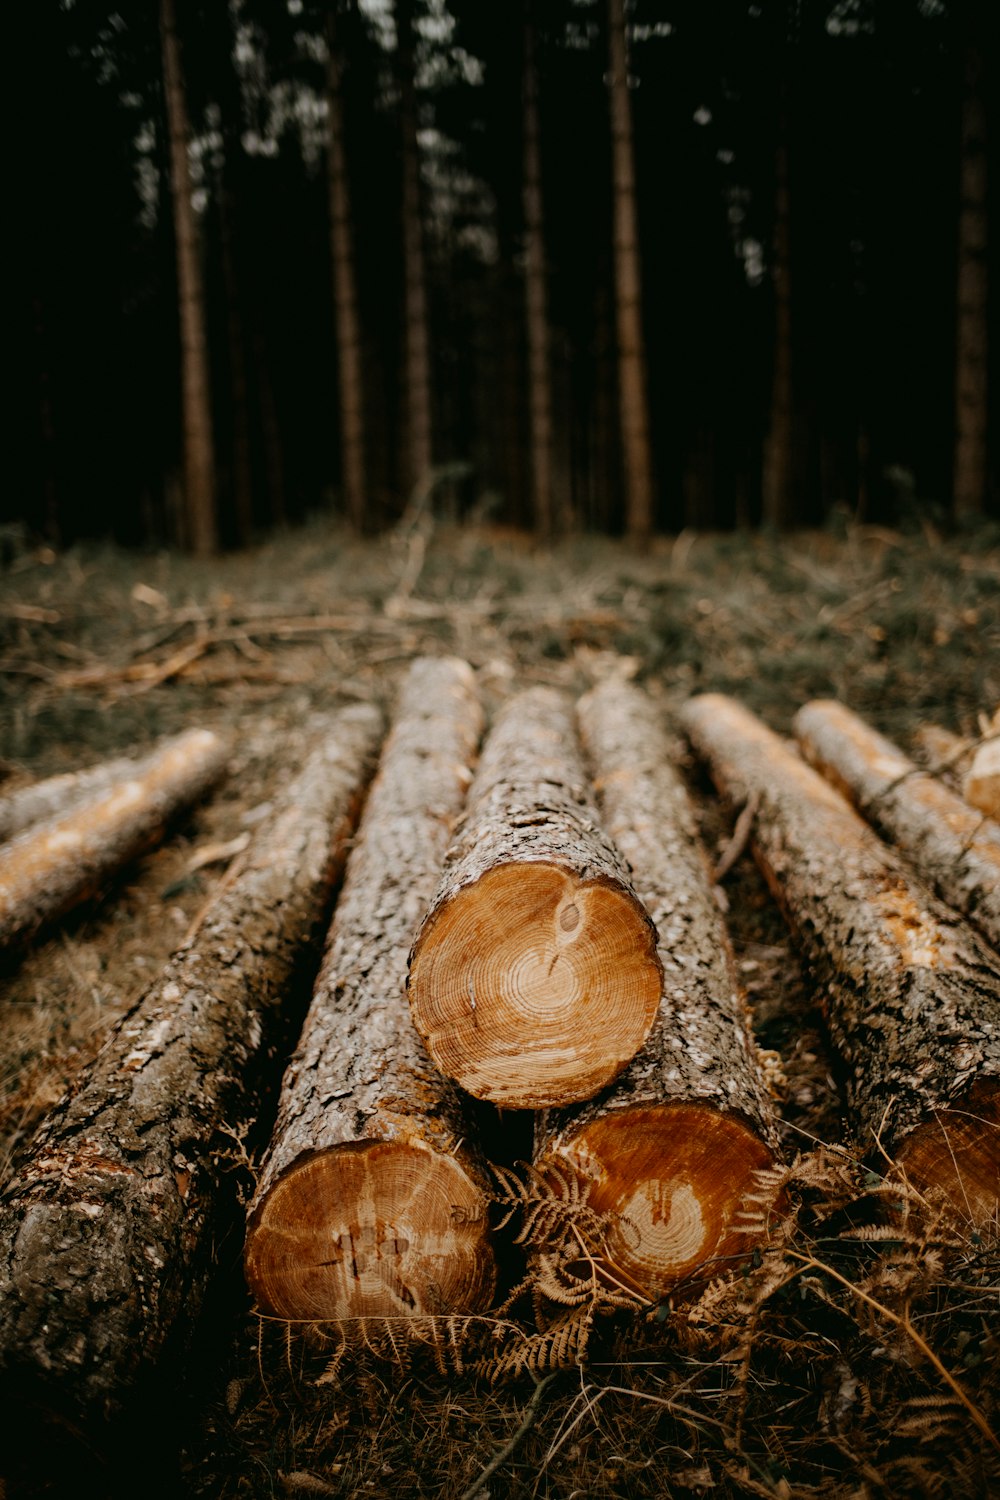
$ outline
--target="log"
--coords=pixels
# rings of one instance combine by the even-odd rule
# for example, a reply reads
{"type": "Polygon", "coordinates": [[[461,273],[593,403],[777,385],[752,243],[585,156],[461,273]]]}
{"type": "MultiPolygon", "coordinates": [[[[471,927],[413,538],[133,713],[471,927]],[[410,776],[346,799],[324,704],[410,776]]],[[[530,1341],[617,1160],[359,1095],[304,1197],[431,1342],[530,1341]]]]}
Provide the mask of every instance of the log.
{"type": "Polygon", "coordinates": [[[133,773],[109,790],[96,794],[63,814],[29,828],[0,849],[0,948],[25,943],[44,927],[79,903],[96,895],[117,870],[155,845],[181,811],[195,803],[224,772],[228,751],[223,741],[209,730],[190,730],[171,741],[145,760],[135,763],[133,773]]]}
{"type": "Polygon", "coordinates": [[[83,801],[110,791],[126,779],[142,775],[153,759],[177,739],[166,742],[141,760],[133,757],[121,757],[94,765],[79,771],[57,775],[18,789],[0,798],[0,842],[7,842],[34,824],[62,815],[83,801]]]}
{"type": "Polygon", "coordinates": [[[413,1018],[434,1063],[472,1095],[504,1107],[538,1108],[568,1104],[591,1096],[615,1078],[643,1044],[656,1016],[662,978],[652,923],[634,892],[622,859],[602,830],[582,759],[570,701],[552,688],[532,688],[508,701],[488,738],[470,795],[468,814],[450,852],[439,890],[417,936],[410,961],[409,996],[413,1018]]]}
{"type": "Polygon", "coordinates": [[[833,700],[816,700],[801,707],[792,724],[807,760],[827,778],[915,867],[921,879],[931,884],[943,900],[964,913],[996,948],[1000,949],[1000,827],[981,817],[965,801],[919,768],[899,749],[842,704],[833,700]]]}
{"type": "Polygon", "coordinates": [[[101,1051],[72,1094],[43,1125],[31,1149],[0,1197],[0,1368],[7,1391],[87,1423],[115,1417],[186,1347],[216,1270],[220,1243],[237,1223],[237,1175],[230,1160],[257,1116],[267,1075],[293,1021],[289,1006],[306,957],[318,948],[382,724],[377,710],[361,705],[334,717],[324,741],[285,790],[257,834],[241,872],[211,905],[192,944],[178,951],[101,1051]]]}
{"type": "Polygon", "coordinates": [[[936,724],[926,724],[919,727],[914,737],[915,748],[918,758],[928,771],[959,792],[967,803],[1000,824],[1000,712],[991,723],[984,723],[984,738],[981,742],[961,737],[936,724]]]}
{"type": "Polygon", "coordinates": [[[448,658],[417,660],[404,681],[397,714],[363,818],[300,1044],[286,1072],[273,1139],[251,1210],[244,1259],[246,1280],[259,1310],[277,1318],[318,1322],[368,1317],[415,1317],[474,1312],[488,1303],[496,1281],[488,1229],[486,1174],[468,1141],[471,1133],[463,1102],[449,1081],[433,1074],[408,1016],[405,994],[406,958],[416,925],[436,886],[454,823],[462,808],[483,723],[474,677],[467,664],[448,658]]]}
{"type": "Polygon", "coordinates": [[[879,1163],[883,1151],[894,1157],[918,1189],[942,1200],[976,1226],[990,1221],[1000,1207],[1000,963],[964,922],[920,884],[832,786],[744,707],[723,695],[707,694],[686,703],[681,716],[690,740],[708,764],[721,795],[736,804],[756,792],[760,800],[753,838],[753,853],[823,984],[827,1025],[842,1066],[848,1105],[863,1150],[879,1163]]]}
{"type": "Polygon", "coordinates": [[[752,1241],[739,1222],[739,1211],[756,1169],[772,1166],[778,1142],[775,1111],[736,977],[728,936],[712,892],[711,877],[686,789],[670,762],[671,747],[652,702],[637,687],[609,678],[577,705],[584,744],[599,797],[605,828],[629,864],[637,892],[654,921],[664,978],[655,1025],[644,1047],[612,1086],[587,1103],[539,1117],[536,1128],[535,1166],[568,1166],[589,1185],[588,1204],[611,1219],[604,1251],[612,1275],[655,1299],[682,1283],[693,1284],[749,1252],[752,1241]]]}

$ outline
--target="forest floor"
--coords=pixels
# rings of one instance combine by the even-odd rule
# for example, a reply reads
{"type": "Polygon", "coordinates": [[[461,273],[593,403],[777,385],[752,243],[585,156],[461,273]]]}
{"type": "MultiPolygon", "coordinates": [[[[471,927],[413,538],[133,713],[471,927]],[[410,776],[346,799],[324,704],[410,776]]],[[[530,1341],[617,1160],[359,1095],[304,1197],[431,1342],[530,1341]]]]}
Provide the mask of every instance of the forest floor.
{"type": "MultiPolygon", "coordinates": [[[[807,698],[836,695],[905,746],[921,721],[970,734],[1000,700],[1000,535],[994,527],[959,539],[858,527],[792,537],[680,535],[636,554],[617,542],[585,537],[548,549],[510,531],[419,526],[378,543],[359,543],[318,521],[246,552],[209,563],[88,545],[59,554],[10,540],[0,580],[0,790],[147,746],[159,736],[198,724],[227,733],[235,749],[223,788],[105,894],[0,973],[0,1178],[117,1020],[139,997],[224,875],[232,849],[297,763],[309,715],[360,698],[390,704],[402,670],[418,652],[457,653],[475,665],[489,709],[518,687],[542,681],[580,692],[620,660],[671,717],[693,691],[736,694],[781,732],[807,698]]],[[[609,1500],[617,1496],[976,1497],[1000,1488],[1000,1466],[988,1432],[1000,1413],[1000,1251],[996,1237],[971,1235],[908,1202],[890,1235],[879,1223],[881,1179],[855,1162],[813,989],[761,878],[747,855],[725,877],[727,920],[762,1045],[780,1052],[787,1080],[782,1105],[789,1210],[766,1251],[695,1303],[598,1316],[583,1364],[498,1380],[477,1365],[476,1336],[458,1334],[389,1362],[360,1347],[331,1362],[337,1341],[318,1349],[258,1324],[243,1299],[238,1237],[220,1247],[218,1312],[172,1410],[139,1425],[161,1441],[136,1489],[182,1497],[350,1496],[609,1500]]],[[[677,742],[710,853],[728,843],[731,823],[677,742]]],[[[10,1479],[9,1495],[78,1493],[40,1454],[30,1476],[10,1479]]],[[[523,1126],[509,1126],[509,1159],[524,1155],[523,1126]]],[[[93,1495],[114,1479],[94,1454],[93,1495]]]]}

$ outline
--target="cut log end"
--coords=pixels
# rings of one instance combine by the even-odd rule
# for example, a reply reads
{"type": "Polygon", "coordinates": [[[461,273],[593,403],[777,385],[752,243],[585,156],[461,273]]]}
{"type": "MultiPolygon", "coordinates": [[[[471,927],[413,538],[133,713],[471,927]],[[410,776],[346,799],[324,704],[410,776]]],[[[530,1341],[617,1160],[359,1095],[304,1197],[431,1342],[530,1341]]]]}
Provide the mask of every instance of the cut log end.
{"type": "Polygon", "coordinates": [[[945,1204],[962,1222],[978,1230],[1000,1222],[1000,1083],[990,1079],[966,1100],[963,1106],[941,1111],[911,1132],[897,1152],[896,1160],[911,1185],[930,1200],[945,1204]]]}
{"type": "Polygon", "coordinates": [[[552,863],[522,863],[494,867],[473,884],[460,889],[435,915],[414,954],[408,983],[413,1019],[435,1064],[473,1095],[505,1107],[538,1108],[563,1105],[593,1096],[617,1075],[643,1044],[656,1016],[662,983],[652,926],[632,895],[605,882],[581,880],[575,873],[552,863]]]}
{"type": "Polygon", "coordinates": [[[489,1238],[487,1204],[482,1192],[457,1161],[418,1143],[373,1141],[344,1144],[305,1159],[274,1185],[251,1222],[245,1254],[246,1279],[261,1312],[293,1321],[322,1322],[364,1317],[416,1317],[477,1311],[489,1303],[495,1284],[495,1265],[489,1238]]]}
{"type": "Polygon", "coordinates": [[[653,1300],[680,1286],[691,1293],[750,1252],[756,1235],[740,1223],[740,1209],[753,1183],[753,1172],[773,1166],[773,1154],[740,1119],[699,1105],[677,1104],[623,1110],[599,1117],[562,1142],[551,1160],[566,1161],[592,1186],[587,1203],[611,1222],[603,1256],[608,1275],[653,1300]]]}

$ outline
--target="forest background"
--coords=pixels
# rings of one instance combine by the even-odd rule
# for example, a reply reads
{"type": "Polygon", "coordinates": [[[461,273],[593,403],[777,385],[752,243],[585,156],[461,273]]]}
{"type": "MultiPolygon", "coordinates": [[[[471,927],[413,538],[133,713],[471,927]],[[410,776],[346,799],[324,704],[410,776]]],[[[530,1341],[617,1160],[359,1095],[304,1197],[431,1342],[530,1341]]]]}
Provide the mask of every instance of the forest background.
{"type": "Polygon", "coordinates": [[[15,472],[0,518],[61,544],[86,535],[213,553],[319,511],[373,533],[389,527],[415,497],[432,496],[440,512],[557,534],[583,529],[614,534],[821,523],[840,512],[892,526],[998,514],[996,414],[988,380],[998,312],[988,299],[988,141],[997,139],[993,7],[982,0],[502,0],[159,0],[39,0],[17,14],[19,227],[24,269],[12,284],[15,472]]]}

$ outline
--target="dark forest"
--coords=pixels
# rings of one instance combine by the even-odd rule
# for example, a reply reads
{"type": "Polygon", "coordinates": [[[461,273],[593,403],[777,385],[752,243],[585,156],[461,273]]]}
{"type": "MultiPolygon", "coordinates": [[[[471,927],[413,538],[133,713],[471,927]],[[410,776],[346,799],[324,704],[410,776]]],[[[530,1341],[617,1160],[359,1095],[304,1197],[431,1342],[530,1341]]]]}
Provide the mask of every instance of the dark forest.
{"type": "Polygon", "coordinates": [[[998,511],[997,411],[987,392],[997,313],[987,305],[988,147],[997,135],[990,6],[935,0],[633,0],[294,0],[166,1],[43,0],[23,9],[17,66],[25,102],[17,153],[26,188],[17,219],[26,261],[14,299],[16,480],[4,497],[2,520],[58,545],[89,536],[213,553],[318,513],[378,534],[413,506],[555,536],[583,530],[634,537],[696,529],[814,526],[838,515],[904,527],[920,515],[955,524],[998,511]]]}

